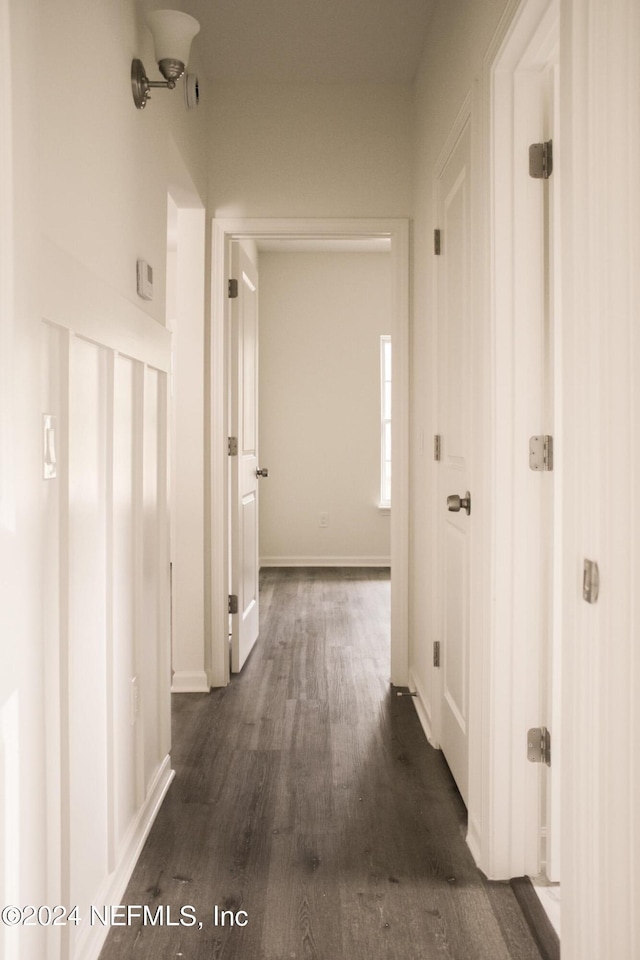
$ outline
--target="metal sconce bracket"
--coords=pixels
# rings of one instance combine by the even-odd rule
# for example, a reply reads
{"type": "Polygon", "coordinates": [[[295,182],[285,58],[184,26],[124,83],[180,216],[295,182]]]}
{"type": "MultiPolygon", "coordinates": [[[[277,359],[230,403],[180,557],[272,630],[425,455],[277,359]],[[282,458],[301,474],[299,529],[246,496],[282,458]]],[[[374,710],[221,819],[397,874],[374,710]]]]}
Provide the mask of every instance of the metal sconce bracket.
{"type": "Polygon", "coordinates": [[[164,81],[150,81],[146,75],[145,67],[140,59],[133,59],[131,67],[131,80],[134,103],[138,109],[143,109],[150,98],[150,88],[163,88],[174,89],[177,81],[184,72],[185,66],[181,61],[164,59],[159,64],[162,74],[168,78],[164,81]]]}

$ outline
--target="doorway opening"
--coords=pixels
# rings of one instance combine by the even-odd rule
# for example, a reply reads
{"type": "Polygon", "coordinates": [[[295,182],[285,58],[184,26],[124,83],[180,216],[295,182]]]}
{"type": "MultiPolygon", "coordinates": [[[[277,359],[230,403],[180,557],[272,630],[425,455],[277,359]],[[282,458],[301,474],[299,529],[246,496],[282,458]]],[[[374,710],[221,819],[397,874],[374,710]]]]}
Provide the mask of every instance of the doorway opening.
{"type": "MultiPolygon", "coordinates": [[[[390,561],[389,510],[382,502],[381,479],[381,336],[390,340],[390,270],[389,241],[365,240],[359,242],[283,241],[258,242],[260,290],[260,378],[260,459],[271,472],[260,488],[260,566],[386,567],[390,561]]],[[[391,453],[391,397],[387,428],[391,453]]],[[[391,463],[386,468],[391,487],[391,463]]],[[[389,393],[392,385],[389,369],[389,393]]]]}
{"type": "MultiPolygon", "coordinates": [[[[390,333],[394,340],[393,370],[394,444],[393,448],[394,506],[390,516],[391,538],[391,682],[400,686],[406,685],[408,669],[408,613],[407,590],[408,526],[408,223],[402,220],[347,221],[341,220],[213,220],[212,317],[208,355],[210,366],[208,373],[211,395],[209,428],[210,448],[210,504],[211,608],[209,677],[212,687],[229,683],[228,632],[229,567],[226,546],[229,541],[229,511],[230,482],[228,465],[229,373],[227,362],[230,340],[228,287],[234,242],[243,241],[265,246],[273,243],[306,244],[366,244],[385,243],[389,250],[391,281],[390,333]]],[[[321,525],[328,510],[320,510],[317,520],[321,525]]]]}

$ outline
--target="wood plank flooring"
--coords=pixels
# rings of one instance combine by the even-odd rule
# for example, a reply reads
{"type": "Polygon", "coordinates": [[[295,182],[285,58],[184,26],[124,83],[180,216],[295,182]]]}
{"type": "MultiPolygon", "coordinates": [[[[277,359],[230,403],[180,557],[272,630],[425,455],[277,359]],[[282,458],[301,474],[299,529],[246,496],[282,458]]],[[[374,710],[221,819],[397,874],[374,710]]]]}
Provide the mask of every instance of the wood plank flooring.
{"type": "Polygon", "coordinates": [[[192,906],[202,927],[141,924],[112,928],[100,960],[145,960],[174,957],[205,960],[541,960],[509,884],[489,883],[475,867],[465,843],[465,810],[442,755],[427,744],[410,698],[398,698],[389,686],[389,572],[359,569],[268,569],[261,576],[261,637],[244,669],[227,688],[207,694],[174,696],[173,760],[176,776],[127,889],[125,904],[171,907],[171,921],[176,922],[181,907],[192,906]]]}

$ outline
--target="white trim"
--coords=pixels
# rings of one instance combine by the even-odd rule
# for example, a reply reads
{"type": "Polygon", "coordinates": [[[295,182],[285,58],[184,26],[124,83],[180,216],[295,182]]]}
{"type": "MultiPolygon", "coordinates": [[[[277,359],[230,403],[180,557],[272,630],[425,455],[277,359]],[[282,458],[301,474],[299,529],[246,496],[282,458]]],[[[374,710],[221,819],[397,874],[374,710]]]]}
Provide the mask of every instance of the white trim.
{"type": "MultiPolygon", "coordinates": [[[[170,765],[172,760],[167,754],[158,770],[144,803],[133,822],[125,840],[117,869],[110,875],[95,899],[94,905],[99,909],[103,906],[114,905],[121,903],[128,884],[149,833],[175,774],[170,765]]],[[[85,960],[97,960],[109,932],[109,927],[98,924],[90,925],[85,917],[85,921],[78,929],[79,935],[77,940],[73,945],[73,957],[81,957],[85,960]]]]}
{"type": "Polygon", "coordinates": [[[393,353],[392,339],[391,335],[381,335],[380,340],[380,407],[381,429],[380,458],[380,508],[390,508],[391,500],[392,478],[390,488],[387,488],[386,477],[387,452],[386,429],[387,423],[392,434],[392,419],[390,410],[387,410],[386,393],[386,384],[389,383],[392,388],[391,371],[389,371],[389,378],[387,378],[386,359],[386,349],[387,343],[393,353]]]}
{"type": "Polygon", "coordinates": [[[222,686],[229,682],[228,649],[228,568],[227,559],[228,525],[227,507],[228,489],[226,439],[227,434],[228,372],[226,368],[227,310],[226,285],[230,243],[234,239],[253,239],[302,238],[333,239],[388,238],[391,244],[393,365],[392,406],[394,414],[393,473],[394,478],[393,507],[391,514],[391,682],[400,686],[406,685],[408,672],[409,438],[409,225],[406,219],[213,219],[212,225],[211,331],[209,340],[208,371],[210,390],[209,450],[211,519],[206,548],[211,553],[211,643],[209,680],[212,686],[222,686]]]}
{"type": "Polygon", "coordinates": [[[391,558],[387,556],[372,557],[365,556],[282,556],[280,557],[261,557],[260,562],[261,568],[296,567],[320,567],[324,568],[331,567],[363,567],[374,568],[391,566],[391,558]]]}
{"type": "Polygon", "coordinates": [[[534,297],[540,284],[535,255],[542,242],[528,201],[539,202],[526,173],[514,174],[514,158],[527,165],[526,145],[538,138],[540,115],[535,92],[523,86],[523,76],[532,84],[551,47],[548,42],[557,26],[557,0],[529,0],[508,10],[513,19],[504,19],[485,65],[485,93],[488,99],[491,202],[490,213],[491,259],[490,266],[490,367],[491,409],[488,433],[490,440],[490,570],[491,619],[481,701],[486,705],[482,720],[483,806],[482,828],[476,839],[479,865],[490,878],[500,879],[538,872],[540,813],[538,787],[539,770],[526,762],[525,741],[527,728],[539,724],[539,701],[541,676],[539,623],[534,619],[538,603],[541,554],[536,547],[540,486],[532,486],[526,463],[526,442],[534,431],[528,391],[515,389],[528,365],[521,366],[536,319],[534,297]],[[530,301],[535,315],[531,320],[526,308],[530,301]]]}
{"type": "Polygon", "coordinates": [[[207,674],[205,670],[197,671],[175,671],[172,676],[171,693],[197,693],[204,692],[208,693],[210,689],[207,674]]]}
{"type": "Polygon", "coordinates": [[[90,274],[82,264],[51,242],[43,238],[40,265],[41,274],[39,286],[41,293],[39,314],[45,321],[71,331],[78,336],[107,347],[166,373],[170,370],[171,333],[138,306],[120,294],[98,277],[90,274]]]}
{"type": "Polygon", "coordinates": [[[409,689],[415,693],[413,700],[416,711],[427,740],[435,748],[439,748],[439,744],[434,737],[432,715],[426,695],[415,670],[412,664],[409,671],[409,689]]]}

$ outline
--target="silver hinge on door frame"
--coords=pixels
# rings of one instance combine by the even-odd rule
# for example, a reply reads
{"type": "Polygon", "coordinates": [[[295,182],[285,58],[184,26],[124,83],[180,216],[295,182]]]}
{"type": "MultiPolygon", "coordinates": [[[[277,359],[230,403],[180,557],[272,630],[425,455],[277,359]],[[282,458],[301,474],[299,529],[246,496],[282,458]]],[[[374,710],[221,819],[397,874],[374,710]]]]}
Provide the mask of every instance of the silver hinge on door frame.
{"type": "Polygon", "coordinates": [[[237,437],[228,437],[228,456],[238,456],[238,441],[237,437]]]}
{"type": "Polygon", "coordinates": [[[433,666],[440,668],[440,641],[434,641],[433,648],[433,666]]]}
{"type": "Polygon", "coordinates": [[[441,255],[441,230],[436,228],[434,231],[434,254],[437,256],[441,255]]]}
{"type": "Polygon", "coordinates": [[[233,299],[238,297],[238,279],[229,279],[228,284],[228,298],[233,299]]]}
{"type": "Polygon", "coordinates": [[[434,450],[433,457],[436,462],[441,460],[441,435],[434,435],[434,450]]]}
{"type": "Polygon", "coordinates": [[[238,595],[229,595],[228,600],[228,614],[238,614],[238,595]]]}
{"type": "Polygon", "coordinates": [[[527,758],[530,762],[551,764],[551,738],[549,730],[546,727],[530,728],[527,734],[527,758]]]}
{"type": "Polygon", "coordinates": [[[530,177],[537,179],[549,179],[553,170],[553,157],[552,140],[548,140],[550,141],[531,144],[529,148],[529,171],[530,177]]]}
{"type": "Polygon", "coordinates": [[[531,470],[536,471],[553,471],[553,437],[549,435],[535,435],[530,438],[529,443],[529,465],[531,470]]]}

